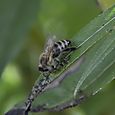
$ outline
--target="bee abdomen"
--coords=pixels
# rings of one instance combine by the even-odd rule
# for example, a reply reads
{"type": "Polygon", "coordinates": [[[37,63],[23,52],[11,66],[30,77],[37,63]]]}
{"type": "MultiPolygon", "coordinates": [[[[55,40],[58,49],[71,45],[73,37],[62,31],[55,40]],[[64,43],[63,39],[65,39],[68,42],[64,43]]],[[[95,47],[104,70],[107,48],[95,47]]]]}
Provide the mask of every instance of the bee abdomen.
{"type": "Polygon", "coordinates": [[[54,43],[53,52],[54,52],[53,57],[58,57],[62,51],[68,47],[71,43],[71,41],[67,40],[61,40],[59,41],[54,43]]]}
{"type": "Polygon", "coordinates": [[[66,48],[71,44],[71,41],[67,40],[61,40],[59,41],[54,43],[54,46],[61,51],[66,48]]]}

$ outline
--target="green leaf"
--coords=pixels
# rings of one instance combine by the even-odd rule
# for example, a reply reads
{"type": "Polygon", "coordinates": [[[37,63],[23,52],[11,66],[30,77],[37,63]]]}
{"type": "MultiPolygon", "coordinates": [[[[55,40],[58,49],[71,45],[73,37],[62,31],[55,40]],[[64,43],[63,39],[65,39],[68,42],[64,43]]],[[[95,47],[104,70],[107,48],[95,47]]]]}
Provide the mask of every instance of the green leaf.
{"type": "Polygon", "coordinates": [[[30,28],[37,17],[38,10],[39,0],[7,0],[0,0],[0,75],[3,70],[6,64],[15,57],[24,44],[27,39],[27,34],[30,28]]]}
{"type": "Polygon", "coordinates": [[[79,71],[74,72],[70,75],[71,74],[66,75],[66,77],[61,84],[57,87],[53,89],[48,90],[37,97],[33,104],[33,107],[44,104],[46,104],[46,107],[49,108],[54,107],[63,103],[65,103],[69,100],[71,100],[74,98],[80,98],[79,92],[80,90],[84,93],[83,94],[88,96],[96,94],[98,91],[115,78],[115,28],[115,6],[113,6],[113,7],[109,9],[102,14],[97,17],[92,21],[84,28],[80,31],[78,35],[76,35],[73,39],[74,43],[79,47],[78,50],[73,53],[72,53],[70,62],[58,75],[57,73],[57,78],[61,77],[62,75],[73,68],[73,66],[77,66],[78,61],[83,58],[82,62],[79,66],[79,71]]]}
{"type": "MultiPolygon", "coordinates": [[[[109,115],[114,115],[115,113],[115,108],[114,110],[115,104],[113,100],[115,100],[115,89],[114,91],[115,84],[115,80],[113,80],[112,83],[105,88],[104,89],[103,91],[94,96],[93,96],[86,101],[86,103],[82,104],[80,107],[85,111],[86,115],[98,115],[104,113],[108,114],[109,115]],[[91,110],[91,105],[93,106],[91,110]]],[[[115,69],[115,66],[114,67],[115,69]]]]}

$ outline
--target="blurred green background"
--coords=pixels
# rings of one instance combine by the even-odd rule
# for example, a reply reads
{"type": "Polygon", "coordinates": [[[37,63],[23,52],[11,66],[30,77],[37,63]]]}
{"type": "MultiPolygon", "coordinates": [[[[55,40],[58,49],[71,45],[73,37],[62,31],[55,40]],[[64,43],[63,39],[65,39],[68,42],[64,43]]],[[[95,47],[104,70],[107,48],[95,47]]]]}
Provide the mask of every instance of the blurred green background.
{"type": "MultiPolygon", "coordinates": [[[[79,31],[83,27],[104,10],[111,6],[111,5],[115,3],[115,0],[97,0],[99,1],[93,0],[36,0],[32,1],[28,0],[16,0],[18,1],[10,0],[0,0],[0,26],[1,24],[0,31],[0,71],[1,75],[0,82],[0,115],[3,115],[3,113],[13,107],[17,103],[21,102],[26,98],[29,93],[31,89],[33,84],[40,74],[37,69],[39,56],[43,49],[46,40],[48,36],[56,35],[57,39],[70,39],[74,37],[79,31]]],[[[114,81],[106,87],[102,92],[93,97],[89,99],[78,107],[66,110],[62,112],[48,113],[49,112],[39,113],[34,114],[36,115],[60,114],[71,115],[115,115],[115,91],[114,89],[115,85],[115,81],[114,81]]],[[[29,115],[34,115],[33,113],[29,115]]]]}

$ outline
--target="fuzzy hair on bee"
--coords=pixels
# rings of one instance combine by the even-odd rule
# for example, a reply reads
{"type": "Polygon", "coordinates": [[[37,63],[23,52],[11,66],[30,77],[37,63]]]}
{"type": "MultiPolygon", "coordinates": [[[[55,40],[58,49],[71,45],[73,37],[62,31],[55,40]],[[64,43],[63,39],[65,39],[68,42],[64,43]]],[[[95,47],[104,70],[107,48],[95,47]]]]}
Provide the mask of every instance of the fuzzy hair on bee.
{"type": "Polygon", "coordinates": [[[72,46],[72,44],[70,40],[63,40],[55,41],[52,39],[48,39],[48,42],[47,40],[46,46],[42,54],[40,55],[38,68],[40,72],[41,72],[46,76],[47,76],[55,70],[57,70],[58,67],[59,69],[61,64],[61,66],[65,65],[61,63],[63,59],[63,63],[69,60],[67,59],[66,61],[66,54],[68,55],[69,53],[77,49],[76,48],[75,46],[72,46]]]}

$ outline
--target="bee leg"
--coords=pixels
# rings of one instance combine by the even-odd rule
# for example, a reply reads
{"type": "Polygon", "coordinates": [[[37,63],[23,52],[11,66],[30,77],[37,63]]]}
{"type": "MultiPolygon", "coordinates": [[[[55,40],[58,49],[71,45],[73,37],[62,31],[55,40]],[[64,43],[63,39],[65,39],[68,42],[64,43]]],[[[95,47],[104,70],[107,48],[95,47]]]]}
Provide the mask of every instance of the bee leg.
{"type": "Polygon", "coordinates": [[[44,77],[48,77],[52,71],[52,67],[47,67],[47,71],[44,71],[43,74],[44,77]]]}
{"type": "Polygon", "coordinates": [[[70,55],[67,55],[63,60],[64,65],[65,64],[68,64],[70,59],[70,55]]]}
{"type": "Polygon", "coordinates": [[[53,63],[52,64],[52,72],[55,71],[59,70],[62,66],[64,66],[58,58],[55,58],[53,63]]]}
{"type": "Polygon", "coordinates": [[[49,76],[51,72],[52,73],[56,68],[54,64],[48,67],[48,71],[47,74],[48,72],[47,76],[49,76]]]}
{"type": "Polygon", "coordinates": [[[64,48],[63,52],[69,52],[74,51],[78,48],[74,47],[70,47],[65,49],[64,48]]]}
{"type": "Polygon", "coordinates": [[[63,67],[64,65],[69,63],[69,58],[66,58],[66,57],[61,61],[60,66],[63,67]]]}
{"type": "Polygon", "coordinates": [[[65,48],[67,49],[63,50],[63,52],[62,56],[65,52],[65,54],[62,58],[62,61],[61,62],[65,64],[68,64],[69,61],[71,56],[71,52],[77,49],[75,48],[77,47],[68,47],[70,48],[65,48]]]}
{"type": "Polygon", "coordinates": [[[60,58],[60,65],[63,66],[66,64],[68,64],[71,57],[71,56],[70,52],[65,52],[67,53],[64,52],[60,58]]]}
{"type": "Polygon", "coordinates": [[[59,59],[57,57],[56,59],[55,57],[53,66],[54,70],[57,70],[60,63],[59,59]]]}
{"type": "Polygon", "coordinates": [[[45,71],[43,74],[44,77],[47,77],[51,74],[48,72],[46,73],[45,71]]]}
{"type": "Polygon", "coordinates": [[[58,70],[66,64],[68,64],[68,60],[70,59],[70,55],[68,56],[65,55],[64,57],[59,59],[57,58],[55,58],[54,62],[55,62],[54,66],[55,65],[54,69],[57,70],[58,70]]]}
{"type": "Polygon", "coordinates": [[[56,59],[57,63],[56,68],[58,71],[62,66],[63,68],[64,64],[62,60],[60,62],[59,59],[56,59]]]}

